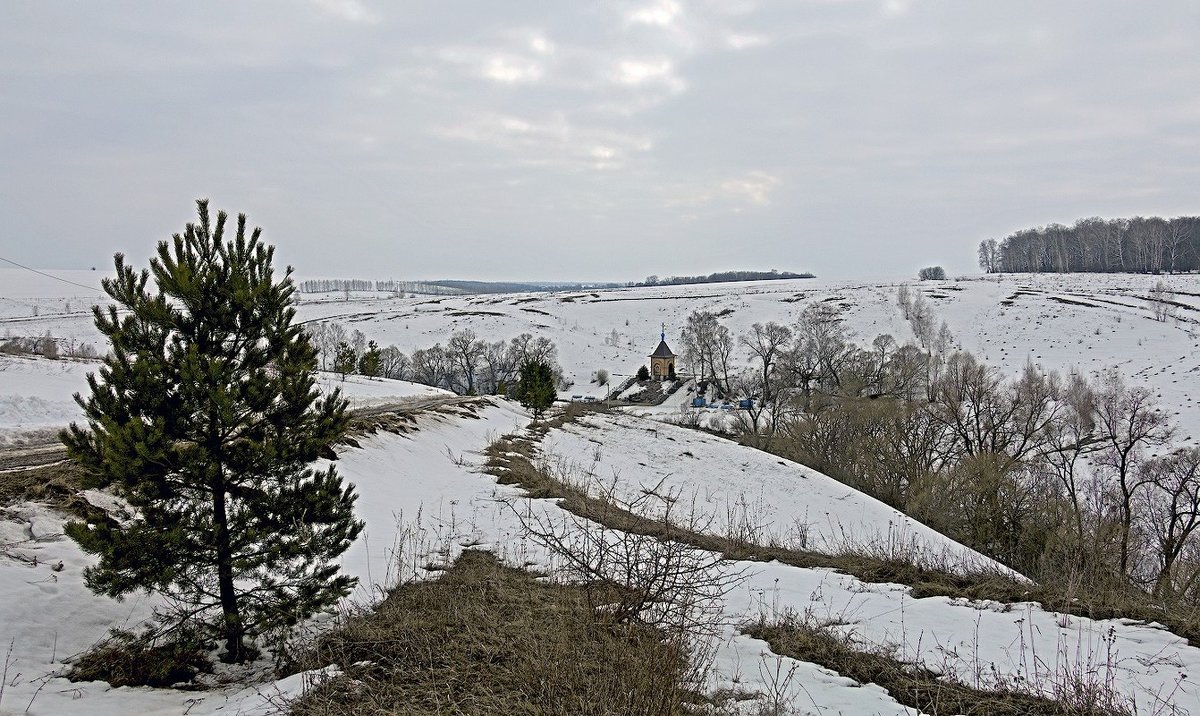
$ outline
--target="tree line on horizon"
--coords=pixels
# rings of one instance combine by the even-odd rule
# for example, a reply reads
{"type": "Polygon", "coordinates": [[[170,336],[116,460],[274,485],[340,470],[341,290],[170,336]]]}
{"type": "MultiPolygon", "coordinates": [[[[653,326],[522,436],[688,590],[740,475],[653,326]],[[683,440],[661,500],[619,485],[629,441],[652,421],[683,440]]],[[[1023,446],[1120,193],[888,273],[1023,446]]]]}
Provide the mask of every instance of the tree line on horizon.
{"type": "Polygon", "coordinates": [[[309,279],[298,282],[298,288],[301,293],[343,293],[348,294],[352,292],[389,292],[395,294],[458,295],[466,292],[460,288],[427,281],[405,281],[389,280],[385,281],[364,279],[309,279]]]}
{"type": "Polygon", "coordinates": [[[1057,273],[1080,272],[1111,273],[1175,273],[1200,269],[1200,217],[1186,216],[1170,218],[1136,216],[1131,218],[1106,219],[1098,217],[1081,218],[1069,226],[1057,223],[1017,231],[1001,239],[989,238],[978,244],[979,267],[987,273],[1057,273]]]}
{"type": "Polygon", "coordinates": [[[796,279],[816,278],[813,273],[797,273],[785,271],[772,270],[770,271],[731,271],[715,272],[707,275],[689,276],[674,276],[662,278],[656,275],[649,276],[642,282],[630,282],[627,287],[642,287],[731,282],[763,280],[796,279]]]}

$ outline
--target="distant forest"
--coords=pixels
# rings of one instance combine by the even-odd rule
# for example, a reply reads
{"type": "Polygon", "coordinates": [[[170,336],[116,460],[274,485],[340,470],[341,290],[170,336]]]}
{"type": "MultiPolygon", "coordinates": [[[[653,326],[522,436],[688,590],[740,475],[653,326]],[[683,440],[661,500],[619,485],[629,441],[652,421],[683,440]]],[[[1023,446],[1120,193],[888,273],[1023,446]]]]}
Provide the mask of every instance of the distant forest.
{"type": "Polygon", "coordinates": [[[606,284],[560,283],[550,284],[454,280],[412,281],[353,279],[309,279],[298,282],[301,293],[386,292],[396,294],[453,295],[530,292],[541,292],[559,290],[580,290],[594,288],[614,288],[624,285],[612,283],[606,284]]]}
{"type": "Polygon", "coordinates": [[[453,280],[411,281],[355,279],[309,279],[300,281],[298,286],[301,293],[386,292],[396,294],[452,295],[563,291],[648,286],[713,283],[781,279],[814,278],[812,273],[796,273],[773,271],[730,271],[713,273],[706,276],[674,276],[661,279],[657,276],[650,276],[644,282],[610,283],[491,282],[487,281],[453,280]]]}
{"type": "Polygon", "coordinates": [[[1096,217],[1080,219],[1070,226],[1055,224],[1018,231],[1000,240],[988,239],[981,242],[978,249],[979,265],[987,273],[1012,272],[1119,272],[1152,273],[1190,271],[1200,269],[1200,217],[1175,217],[1177,218],[1142,217],[1107,219],[1096,217]]]}
{"type": "Polygon", "coordinates": [[[437,295],[458,295],[466,292],[462,288],[444,285],[437,282],[409,281],[375,281],[367,279],[307,279],[299,282],[298,286],[301,293],[383,292],[437,295]]]}
{"type": "Polygon", "coordinates": [[[733,282],[762,280],[785,279],[802,279],[815,278],[814,274],[804,273],[780,272],[776,270],[766,271],[732,271],[718,272],[703,276],[675,276],[664,278],[652,275],[642,282],[628,284],[635,287],[733,282]]]}

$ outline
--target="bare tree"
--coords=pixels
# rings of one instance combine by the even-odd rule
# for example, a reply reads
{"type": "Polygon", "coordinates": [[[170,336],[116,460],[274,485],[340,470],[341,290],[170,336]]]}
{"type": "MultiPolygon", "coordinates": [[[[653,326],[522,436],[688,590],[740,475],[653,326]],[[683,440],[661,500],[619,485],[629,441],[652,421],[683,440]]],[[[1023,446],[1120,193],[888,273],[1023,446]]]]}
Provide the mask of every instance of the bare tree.
{"type": "Polygon", "coordinates": [[[1150,486],[1145,495],[1145,521],[1155,543],[1158,563],[1153,592],[1156,597],[1171,598],[1176,592],[1176,564],[1192,536],[1200,526],[1200,449],[1190,448],[1177,451],[1166,457],[1147,461],[1138,469],[1144,474],[1140,477],[1150,486]]]}
{"type": "Polygon", "coordinates": [[[1166,254],[1167,269],[1171,274],[1175,273],[1182,258],[1183,252],[1192,233],[1192,227],[1195,221],[1192,217],[1180,217],[1170,221],[1168,227],[1166,254]]]}
{"type": "Polygon", "coordinates": [[[996,239],[987,239],[982,241],[979,246],[978,253],[979,267],[986,273],[995,273],[999,271],[999,247],[996,239]]]}
{"type": "MultiPolygon", "coordinates": [[[[682,356],[692,372],[701,380],[710,379],[720,384],[717,375],[717,334],[722,327],[714,313],[707,311],[694,311],[687,317],[686,324],[680,336],[682,356]]],[[[726,384],[723,388],[729,388],[726,384]]]]}
{"type": "Polygon", "coordinates": [[[747,395],[760,397],[764,401],[769,399],[774,378],[781,355],[786,352],[792,339],[792,332],[788,327],[774,322],[768,322],[767,324],[755,323],[751,326],[750,333],[740,337],[739,343],[748,350],[751,361],[757,364],[756,370],[758,378],[756,391],[747,395]]]}
{"type": "Polygon", "coordinates": [[[932,307],[922,293],[917,292],[910,302],[910,307],[908,317],[914,335],[923,347],[932,352],[936,336],[935,320],[932,307]]]}
{"type": "Polygon", "coordinates": [[[475,382],[478,368],[487,348],[487,344],[478,340],[475,333],[468,329],[452,333],[447,345],[447,350],[456,368],[458,377],[464,382],[465,393],[473,395],[477,393],[475,382]]]}
{"type": "Polygon", "coordinates": [[[804,352],[811,356],[818,370],[816,383],[840,389],[843,369],[857,350],[851,342],[852,335],[844,324],[839,309],[828,302],[821,302],[807,307],[802,311],[794,332],[795,340],[792,350],[804,352]]]}
{"type": "Polygon", "coordinates": [[[452,361],[450,356],[440,344],[436,344],[430,348],[417,350],[412,353],[411,362],[411,372],[413,380],[419,383],[436,387],[451,388],[452,361]]]}
{"type": "Polygon", "coordinates": [[[565,387],[565,381],[562,370],[557,361],[557,348],[551,340],[543,336],[535,337],[527,333],[523,333],[511,340],[509,350],[511,354],[509,358],[516,372],[519,367],[528,363],[544,363],[550,366],[556,383],[561,387],[565,387]]]}
{"type": "Polygon", "coordinates": [[[514,362],[513,355],[505,341],[497,341],[486,345],[482,358],[484,377],[483,391],[490,394],[502,392],[502,388],[506,389],[516,384],[518,364],[514,362]]]}
{"type": "Polygon", "coordinates": [[[910,320],[912,296],[910,286],[906,283],[901,283],[897,289],[897,304],[900,308],[905,320],[910,320]]]}
{"type": "Polygon", "coordinates": [[[410,358],[394,345],[390,345],[380,350],[380,374],[386,378],[398,380],[409,380],[410,358]]]}
{"type": "Polygon", "coordinates": [[[324,342],[322,346],[322,366],[328,362],[331,368],[339,346],[347,342],[347,336],[345,328],[341,324],[334,322],[328,322],[324,335],[324,342]]]}
{"type": "Polygon", "coordinates": [[[733,371],[733,353],[736,342],[731,333],[726,326],[718,323],[716,330],[712,333],[711,344],[711,351],[713,367],[713,378],[717,381],[722,393],[727,396],[732,395],[731,379],[733,371]]]}
{"type": "Polygon", "coordinates": [[[995,456],[997,470],[1007,472],[1038,451],[1047,439],[1047,432],[1062,407],[1056,399],[1057,387],[1054,377],[1040,374],[1032,365],[1027,365],[1018,381],[1010,387],[1004,385],[998,371],[979,362],[968,353],[957,353],[947,361],[945,372],[934,387],[935,404],[931,407],[935,416],[942,421],[955,437],[954,449],[962,457],[988,455],[995,456]]]}
{"type": "Polygon", "coordinates": [[[927,395],[931,371],[930,364],[934,359],[913,343],[908,342],[892,351],[887,361],[887,367],[878,386],[881,396],[888,396],[905,400],[913,400],[927,395]]]}
{"type": "Polygon", "coordinates": [[[1119,374],[1114,370],[1106,373],[1096,394],[1096,424],[1103,448],[1098,454],[1097,465],[1105,472],[1114,492],[1119,524],[1119,567],[1121,574],[1129,576],[1131,535],[1135,516],[1135,499],[1141,489],[1150,483],[1150,474],[1137,468],[1144,461],[1146,450],[1164,445],[1169,441],[1173,433],[1166,416],[1156,407],[1148,391],[1142,388],[1128,388],[1119,374]]]}
{"type": "Polygon", "coordinates": [[[1076,543],[1082,545],[1085,538],[1084,520],[1085,508],[1083,501],[1085,486],[1080,484],[1079,461],[1100,448],[1100,439],[1095,433],[1095,396],[1086,378],[1078,374],[1072,374],[1066,383],[1059,398],[1063,406],[1056,420],[1049,425],[1039,467],[1063,489],[1071,505],[1076,543]]]}
{"type": "Polygon", "coordinates": [[[523,333],[511,340],[510,349],[513,353],[512,359],[515,365],[520,365],[532,362],[544,362],[552,365],[557,364],[557,350],[553,342],[543,336],[535,337],[528,333],[523,333]]]}

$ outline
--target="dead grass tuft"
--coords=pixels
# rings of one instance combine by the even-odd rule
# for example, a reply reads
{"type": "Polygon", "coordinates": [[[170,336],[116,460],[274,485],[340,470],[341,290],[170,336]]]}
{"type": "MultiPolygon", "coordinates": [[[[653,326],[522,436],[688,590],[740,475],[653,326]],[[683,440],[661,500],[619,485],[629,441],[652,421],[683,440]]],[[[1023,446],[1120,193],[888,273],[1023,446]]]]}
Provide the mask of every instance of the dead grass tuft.
{"type": "Polygon", "coordinates": [[[773,652],[798,660],[818,664],[863,684],[872,683],[882,687],[900,703],[932,716],[961,714],[965,716],[1124,716],[1132,713],[1122,697],[1101,679],[1089,679],[1086,675],[1054,674],[1050,683],[1043,684],[1052,696],[1031,693],[1032,685],[1007,681],[994,682],[990,688],[977,688],[958,679],[951,673],[941,673],[921,664],[908,663],[897,658],[894,648],[863,648],[851,636],[807,617],[789,612],[773,620],[762,620],[744,627],[745,634],[766,641],[773,652]]]}
{"type": "Polygon", "coordinates": [[[113,630],[110,636],[77,658],[66,675],[71,681],[105,681],[114,687],[129,686],[165,687],[189,682],[200,673],[211,673],[213,664],[209,656],[212,645],[206,642],[199,632],[186,629],[178,629],[161,636],[148,629],[140,634],[123,630],[113,630]]]}
{"type": "Polygon", "coordinates": [[[585,588],[552,583],[521,570],[501,565],[491,553],[469,550],[435,580],[406,584],[396,589],[373,610],[345,617],[339,627],[319,638],[290,668],[291,672],[335,663],[343,673],[321,684],[290,705],[296,715],[505,713],[509,714],[624,714],[671,715],[684,713],[683,705],[691,700],[684,677],[690,672],[687,650],[645,625],[619,624],[593,609],[585,588]]]}
{"type": "Polygon", "coordinates": [[[41,502],[78,516],[86,516],[90,507],[78,493],[83,489],[82,484],[83,469],[70,461],[9,471],[0,473],[0,506],[22,501],[32,501],[41,502]]]}

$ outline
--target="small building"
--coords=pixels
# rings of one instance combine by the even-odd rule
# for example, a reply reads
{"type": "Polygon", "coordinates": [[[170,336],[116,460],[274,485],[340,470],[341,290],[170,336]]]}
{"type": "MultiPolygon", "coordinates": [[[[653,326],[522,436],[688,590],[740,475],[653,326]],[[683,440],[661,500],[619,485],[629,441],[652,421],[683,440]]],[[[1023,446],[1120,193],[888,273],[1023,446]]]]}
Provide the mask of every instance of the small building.
{"type": "Polygon", "coordinates": [[[650,372],[653,379],[660,380],[674,380],[676,375],[676,356],[665,342],[665,325],[660,336],[660,342],[655,350],[650,356],[650,372]]]}

